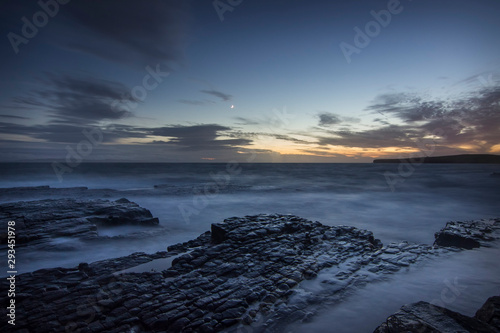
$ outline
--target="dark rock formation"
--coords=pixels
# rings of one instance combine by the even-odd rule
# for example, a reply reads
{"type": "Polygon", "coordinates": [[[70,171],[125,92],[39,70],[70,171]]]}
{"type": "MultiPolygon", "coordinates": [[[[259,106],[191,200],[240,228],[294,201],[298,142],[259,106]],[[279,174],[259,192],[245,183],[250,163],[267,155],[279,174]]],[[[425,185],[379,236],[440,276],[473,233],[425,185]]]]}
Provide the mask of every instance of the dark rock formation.
{"type": "Polygon", "coordinates": [[[440,156],[430,157],[432,156],[412,158],[402,159],[377,159],[372,162],[375,163],[409,163],[413,164],[428,163],[464,163],[468,164],[472,163],[489,164],[500,164],[500,155],[482,154],[463,154],[461,155],[440,156]]]}
{"type": "MultiPolygon", "coordinates": [[[[139,225],[149,226],[158,225],[159,220],[153,217],[150,211],[124,198],[116,201],[98,200],[51,199],[34,201],[24,201],[0,205],[0,219],[2,233],[7,231],[7,222],[13,219],[16,223],[16,246],[49,244],[51,240],[61,237],[67,237],[85,240],[98,239],[98,226],[139,225]]],[[[7,239],[6,234],[0,234],[0,244],[5,244],[7,239]]]]}
{"type": "MultiPolygon", "coordinates": [[[[216,332],[226,329],[237,330],[240,325],[251,325],[254,332],[280,332],[286,324],[309,320],[322,304],[340,302],[353,288],[385,277],[407,267],[426,256],[444,253],[445,249],[407,243],[391,244],[385,247],[368,231],[346,226],[327,226],[290,215],[258,215],[241,218],[231,218],[212,226],[212,232],[206,232],[194,240],[168,247],[168,251],[150,255],[138,253],[126,257],[87,264],[83,263],[72,269],[63,268],[45,269],[17,276],[16,287],[16,329],[32,332],[129,332],[216,332]],[[326,286],[320,293],[304,292],[303,280],[317,278],[326,286]],[[153,269],[141,270],[142,264],[155,265],[153,269]]],[[[7,328],[6,321],[1,321],[0,332],[7,328]]],[[[4,278],[0,283],[3,289],[7,282],[4,278]]],[[[5,307],[0,312],[5,319],[5,307]]],[[[5,294],[0,296],[5,303],[5,294]]]]}
{"type": "Polygon", "coordinates": [[[487,242],[489,242],[495,239],[494,232],[496,230],[500,230],[500,219],[494,219],[496,220],[482,221],[454,222],[448,222],[444,228],[435,234],[435,245],[447,247],[455,247],[467,249],[477,248],[481,246],[488,246],[487,242]]]}
{"type": "Polygon", "coordinates": [[[476,312],[475,318],[476,318],[497,328],[500,329],[500,296],[495,296],[489,298],[481,308],[476,312]]]}
{"type": "Polygon", "coordinates": [[[397,333],[408,332],[431,333],[460,332],[495,333],[500,332],[500,327],[498,324],[498,309],[498,296],[496,301],[490,301],[492,298],[484,305],[475,317],[469,317],[442,307],[437,306],[426,302],[419,302],[403,306],[400,311],[391,316],[380,326],[373,333],[397,333]],[[497,319],[496,323],[493,318],[497,319]],[[484,320],[489,319],[490,321],[484,320]]]}

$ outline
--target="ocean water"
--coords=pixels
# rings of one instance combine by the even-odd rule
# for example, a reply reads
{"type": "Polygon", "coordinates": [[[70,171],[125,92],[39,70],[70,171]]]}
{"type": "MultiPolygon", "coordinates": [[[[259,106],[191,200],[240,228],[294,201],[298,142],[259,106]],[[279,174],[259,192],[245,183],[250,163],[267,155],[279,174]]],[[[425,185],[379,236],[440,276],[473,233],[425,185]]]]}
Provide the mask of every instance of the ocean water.
{"type": "MultiPolygon", "coordinates": [[[[0,188],[50,185],[53,189],[84,186],[90,188],[81,198],[129,199],[150,210],[160,221],[161,228],[154,232],[137,238],[116,238],[91,244],[79,243],[69,239],[57,239],[51,251],[18,250],[18,269],[23,272],[49,267],[67,266],[130,254],[137,251],[150,252],[165,250],[169,245],[189,240],[210,229],[210,224],[229,217],[269,213],[293,214],[329,225],[350,225],[369,230],[385,244],[405,240],[410,242],[432,244],[435,232],[442,228],[447,222],[500,217],[500,178],[491,176],[495,172],[500,172],[500,166],[472,164],[425,164],[412,167],[396,164],[171,164],[81,164],[59,179],[49,163],[0,163],[0,188]]],[[[288,329],[292,331],[331,332],[333,326],[337,332],[371,332],[385,317],[399,308],[402,304],[419,300],[440,300],[447,281],[454,281],[462,286],[461,293],[445,305],[452,309],[471,315],[490,296],[500,293],[500,271],[498,263],[499,247],[497,246],[455,254],[449,258],[430,261],[393,276],[387,283],[376,283],[362,288],[340,305],[322,310],[313,322],[288,329]],[[365,313],[363,320],[359,320],[359,312],[365,313]]],[[[36,192],[1,190],[0,202],[44,199],[49,197],[36,192]]],[[[109,236],[128,235],[142,230],[135,227],[99,229],[100,234],[109,236]]]]}

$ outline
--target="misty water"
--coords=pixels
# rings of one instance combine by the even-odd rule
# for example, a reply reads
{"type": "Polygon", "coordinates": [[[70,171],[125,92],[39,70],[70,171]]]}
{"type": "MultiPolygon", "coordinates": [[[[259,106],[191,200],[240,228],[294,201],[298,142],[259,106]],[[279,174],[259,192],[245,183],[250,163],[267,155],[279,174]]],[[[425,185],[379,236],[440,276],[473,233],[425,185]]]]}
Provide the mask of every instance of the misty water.
{"type": "MultiPolygon", "coordinates": [[[[59,266],[71,267],[83,262],[89,262],[141,252],[165,251],[167,246],[192,239],[210,229],[210,224],[229,217],[269,213],[293,214],[328,225],[349,225],[370,230],[385,244],[403,241],[433,244],[434,234],[448,222],[499,217],[500,179],[490,174],[500,171],[500,167],[495,165],[424,164],[411,169],[403,169],[397,164],[112,164],[82,164],[63,176],[60,182],[50,164],[0,164],[0,188],[50,185],[54,188],[88,186],[89,192],[76,198],[97,198],[113,200],[125,197],[150,210],[160,221],[160,226],[143,234],[144,228],[134,227],[100,228],[99,234],[110,238],[104,241],[88,243],[67,239],[54,239],[54,247],[49,251],[32,251],[20,248],[17,256],[19,272],[59,266]]],[[[386,317],[400,308],[403,304],[420,300],[431,301],[471,316],[489,296],[500,293],[499,244],[495,243],[493,247],[461,252],[427,260],[390,277],[388,281],[370,284],[357,290],[340,304],[322,309],[311,323],[287,328],[291,332],[371,332],[386,317]]],[[[16,190],[11,196],[4,190],[1,202],[57,198],[57,195],[44,196],[33,192],[16,190]]],[[[321,292],[321,285],[316,281],[311,290],[321,292]]]]}

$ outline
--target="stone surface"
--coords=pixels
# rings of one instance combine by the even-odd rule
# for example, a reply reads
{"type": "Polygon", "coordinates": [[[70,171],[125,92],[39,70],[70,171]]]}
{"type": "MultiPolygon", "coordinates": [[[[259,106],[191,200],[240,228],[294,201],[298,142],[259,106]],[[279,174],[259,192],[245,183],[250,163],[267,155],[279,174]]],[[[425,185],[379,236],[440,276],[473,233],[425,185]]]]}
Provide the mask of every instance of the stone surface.
{"type": "Polygon", "coordinates": [[[487,322],[479,320],[477,317],[469,317],[453,311],[425,302],[419,302],[403,306],[400,311],[391,316],[381,325],[373,333],[397,333],[408,332],[431,333],[460,332],[471,332],[498,333],[500,328],[498,325],[496,327],[487,322]]]}
{"type": "Polygon", "coordinates": [[[493,219],[487,221],[483,220],[479,221],[455,222],[448,222],[444,228],[435,234],[435,245],[450,247],[450,246],[467,249],[477,248],[481,246],[488,246],[487,242],[497,239],[499,237],[494,235],[496,231],[500,230],[500,219],[493,219]]]}
{"type": "Polygon", "coordinates": [[[0,204],[0,218],[1,230],[6,232],[0,233],[0,244],[6,244],[7,238],[7,221],[12,220],[16,221],[16,246],[38,246],[39,248],[50,247],[54,239],[61,238],[72,238],[84,240],[98,239],[98,226],[138,225],[143,226],[154,226],[159,224],[159,220],[153,217],[150,211],[126,199],[124,198],[115,201],[97,200],[53,199],[0,204]]]}
{"type": "Polygon", "coordinates": [[[495,296],[489,298],[481,308],[476,312],[475,318],[487,323],[499,329],[500,329],[500,296],[495,296]]]}
{"type": "MultiPolygon", "coordinates": [[[[444,248],[400,242],[384,246],[368,231],[346,226],[327,226],[295,216],[273,214],[231,218],[212,226],[212,232],[207,232],[188,242],[169,246],[167,251],[154,254],[136,253],[129,256],[92,263],[82,263],[76,268],[54,268],[18,275],[16,283],[16,329],[22,331],[83,332],[217,332],[222,330],[233,331],[251,329],[255,332],[280,332],[286,324],[310,321],[322,306],[342,301],[353,289],[371,282],[383,279],[429,256],[449,252],[444,248]],[[129,269],[147,263],[158,263],[154,270],[132,273],[129,269]],[[320,283],[324,288],[316,292],[309,287],[309,283],[320,283]],[[164,258],[172,258],[171,265],[164,264],[164,258]]],[[[8,329],[6,321],[0,321],[0,332],[8,329]]],[[[7,280],[1,279],[0,286],[7,289],[7,280]]],[[[3,305],[7,300],[6,295],[0,295],[3,305]]],[[[129,204],[124,199],[115,205],[129,204]]],[[[5,319],[5,307],[0,312],[5,319]]]]}

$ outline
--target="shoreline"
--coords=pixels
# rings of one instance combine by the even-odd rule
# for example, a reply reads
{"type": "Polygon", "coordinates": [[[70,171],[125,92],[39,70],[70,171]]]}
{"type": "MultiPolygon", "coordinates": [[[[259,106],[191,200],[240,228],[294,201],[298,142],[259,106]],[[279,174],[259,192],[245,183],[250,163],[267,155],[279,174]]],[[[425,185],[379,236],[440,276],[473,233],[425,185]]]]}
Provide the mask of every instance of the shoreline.
{"type": "MultiPolygon", "coordinates": [[[[326,226],[318,222],[312,222],[293,215],[262,214],[238,218],[234,217],[212,225],[212,229],[185,243],[169,246],[167,250],[153,254],[136,253],[123,257],[90,263],[81,263],[78,267],[45,269],[18,275],[16,282],[21,292],[17,296],[17,327],[33,328],[41,326],[56,331],[63,331],[69,328],[91,327],[96,330],[116,331],[134,329],[145,332],[167,331],[174,332],[184,329],[215,331],[249,327],[260,329],[279,330],[283,325],[313,319],[308,313],[317,307],[338,303],[358,286],[383,280],[406,268],[433,257],[463,251],[455,247],[472,248],[487,246],[499,236],[500,220],[448,223],[436,236],[436,242],[433,246],[400,242],[384,246],[368,231],[347,226],[326,226]],[[321,274],[323,281],[326,273],[329,287],[322,294],[311,297],[299,292],[306,281],[313,281],[321,274]],[[89,317],[81,318],[74,311],[80,303],[87,309],[100,308],[89,317]],[[169,261],[170,268],[149,267],[146,263],[169,261]],[[31,313],[41,310],[43,315],[31,313]],[[55,317],[49,313],[62,314],[55,317]],[[139,268],[154,268],[148,271],[139,268]]],[[[104,205],[114,208],[117,204],[136,209],[126,198],[117,202],[98,200],[99,210],[104,205]]],[[[88,213],[94,223],[102,223],[102,218],[97,218],[91,208],[88,213]]],[[[152,223],[150,214],[145,213],[147,223],[152,223]]],[[[116,223],[117,217],[108,217],[109,221],[116,223]]]]}

